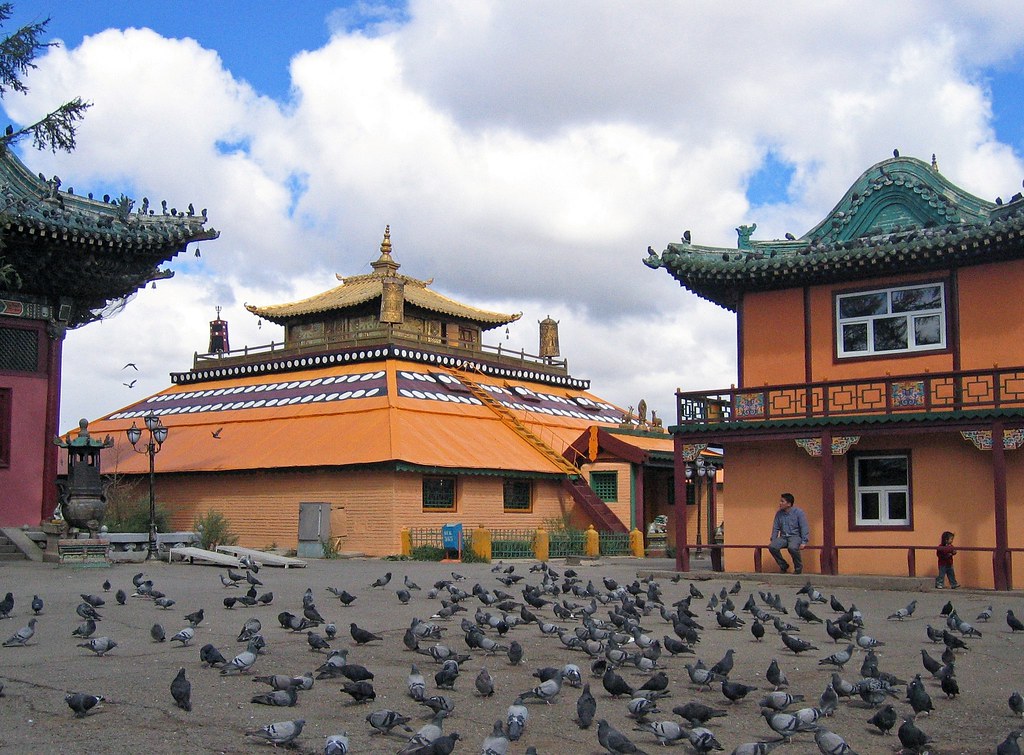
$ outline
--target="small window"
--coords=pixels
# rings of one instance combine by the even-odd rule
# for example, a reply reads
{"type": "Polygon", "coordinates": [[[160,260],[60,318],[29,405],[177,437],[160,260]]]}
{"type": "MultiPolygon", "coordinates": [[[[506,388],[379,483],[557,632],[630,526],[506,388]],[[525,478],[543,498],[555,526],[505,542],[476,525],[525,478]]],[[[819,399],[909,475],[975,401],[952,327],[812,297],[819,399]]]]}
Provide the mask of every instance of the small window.
{"type": "Polygon", "coordinates": [[[852,461],[854,469],[854,525],[861,526],[901,527],[911,525],[911,510],[909,476],[909,456],[904,454],[857,456],[852,461]]]}
{"type": "Polygon", "coordinates": [[[0,370],[23,372],[35,372],[39,370],[39,336],[36,330],[17,328],[5,328],[0,328],[0,370]]]}
{"type": "Polygon", "coordinates": [[[609,472],[592,472],[590,475],[590,485],[593,490],[600,499],[605,502],[616,502],[618,499],[618,473],[613,471],[609,472]]]}
{"type": "Polygon", "coordinates": [[[424,477],[422,483],[422,506],[424,511],[454,511],[456,502],[456,477],[424,477]]]}
{"type": "Polygon", "coordinates": [[[927,351],[945,348],[945,312],[943,283],[909,286],[876,291],[841,294],[836,295],[837,350],[840,358],[927,351]]]}
{"type": "Polygon", "coordinates": [[[514,479],[508,478],[504,480],[503,493],[503,507],[506,512],[530,512],[532,507],[532,484],[530,480],[514,479]]]}

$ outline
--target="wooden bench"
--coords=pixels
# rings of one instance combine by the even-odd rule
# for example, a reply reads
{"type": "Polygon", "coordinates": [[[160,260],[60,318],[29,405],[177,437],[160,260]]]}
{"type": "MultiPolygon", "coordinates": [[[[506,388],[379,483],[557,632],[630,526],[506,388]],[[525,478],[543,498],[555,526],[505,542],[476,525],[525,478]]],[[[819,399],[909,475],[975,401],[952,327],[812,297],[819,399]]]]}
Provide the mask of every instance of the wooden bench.
{"type": "Polygon", "coordinates": [[[58,565],[69,565],[87,567],[94,566],[107,567],[111,565],[108,555],[109,541],[101,539],[60,539],[58,543],[58,565]]]}

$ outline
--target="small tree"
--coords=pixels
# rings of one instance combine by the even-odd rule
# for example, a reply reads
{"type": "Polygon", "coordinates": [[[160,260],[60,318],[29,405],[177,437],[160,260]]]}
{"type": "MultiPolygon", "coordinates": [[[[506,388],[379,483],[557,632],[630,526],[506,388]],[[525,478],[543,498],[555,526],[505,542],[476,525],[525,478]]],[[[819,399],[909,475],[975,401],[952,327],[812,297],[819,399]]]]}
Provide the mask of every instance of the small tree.
{"type": "Polygon", "coordinates": [[[202,549],[215,550],[218,545],[236,545],[239,537],[231,531],[229,521],[220,511],[210,510],[202,517],[197,517],[194,521],[194,529],[199,535],[202,549]]]}

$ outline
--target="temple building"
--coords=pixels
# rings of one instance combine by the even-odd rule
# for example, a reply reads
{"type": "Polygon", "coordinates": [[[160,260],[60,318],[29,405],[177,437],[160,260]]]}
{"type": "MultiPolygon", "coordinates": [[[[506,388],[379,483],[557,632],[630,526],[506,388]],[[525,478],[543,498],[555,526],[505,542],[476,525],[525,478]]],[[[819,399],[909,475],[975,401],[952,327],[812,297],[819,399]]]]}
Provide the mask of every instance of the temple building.
{"type": "Polygon", "coordinates": [[[636,454],[633,461],[588,455],[585,438],[589,428],[628,428],[638,446],[671,445],[668,435],[649,420],[642,421],[590,392],[589,381],[572,376],[560,355],[557,322],[549,318],[539,323],[539,354],[532,355],[486,344],[485,335],[517,321],[521,315],[487,311],[445,297],[431,288],[432,282],[400,274],[387,229],[369,274],[338,276],[340,285],[301,301],[247,308],[252,315],[284,327],[284,343],[229,350],[227,323],[219,317],[211,325],[210,352],[196,356],[191,370],[172,374],[169,388],[89,424],[92,433],[115,438],[116,446],[104,452],[105,469],[129,476],[145,474],[147,460],[127,442],[124,431],[154,413],[169,432],[157,460],[157,499],[170,513],[174,528],[191,529],[196,518],[214,509],[227,517],[242,546],[296,548],[307,518],[315,519],[314,536],[345,551],[385,556],[399,552],[402,527],[436,527],[459,521],[466,527],[531,528],[561,522],[615,532],[644,527],[659,501],[669,496],[671,465],[662,458],[660,471],[636,454]],[[644,492],[643,477],[662,476],[644,492]]]}
{"type": "MultiPolygon", "coordinates": [[[[0,148],[0,306],[0,526],[35,525],[50,518],[56,508],[58,447],[52,443],[58,429],[63,340],[68,330],[80,327],[121,309],[132,295],[152,281],[173,276],[173,272],[159,268],[193,242],[217,238],[217,231],[205,228],[206,213],[152,210],[145,198],[139,208],[127,196],[96,198],[76,195],[72,188],[62,189],[60,179],[33,175],[9,148],[0,148]]],[[[88,374],[71,378],[89,380],[88,374]]]]}
{"type": "MultiPolygon", "coordinates": [[[[662,268],[688,290],[737,314],[738,372],[734,386],[678,394],[674,435],[676,470],[684,469],[708,443],[722,446],[729,460],[729,507],[724,554],[729,570],[778,570],[765,548],[780,492],[791,491],[810,519],[811,541],[804,561],[807,571],[923,576],[936,574],[935,550],[945,529],[956,533],[958,578],[965,584],[1006,590],[1024,577],[1024,559],[1019,558],[1024,522],[1024,323],[1017,306],[1024,283],[1024,197],[984,201],[948,181],[935,164],[895,154],[864,172],[822,221],[802,236],[763,241],[752,238],[757,225],[740,226],[737,249],[697,245],[690,234],[644,261],[651,268],[662,268]]],[[[674,522],[679,541],[694,545],[686,519],[674,522]]],[[[679,566],[688,569],[688,549],[680,548],[679,566]]]]}

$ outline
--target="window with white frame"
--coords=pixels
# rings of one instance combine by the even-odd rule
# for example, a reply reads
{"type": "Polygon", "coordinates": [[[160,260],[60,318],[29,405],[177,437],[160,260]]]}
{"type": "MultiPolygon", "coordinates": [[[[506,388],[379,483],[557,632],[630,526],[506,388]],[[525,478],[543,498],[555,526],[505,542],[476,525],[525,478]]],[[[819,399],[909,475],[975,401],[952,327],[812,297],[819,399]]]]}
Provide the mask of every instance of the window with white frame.
{"type": "Polygon", "coordinates": [[[839,357],[856,357],[942,349],[946,347],[946,331],[944,285],[940,283],[906,286],[836,295],[837,348],[839,357]]]}
{"type": "Polygon", "coordinates": [[[905,454],[888,454],[884,455],[859,455],[853,458],[855,526],[907,526],[911,523],[909,471],[909,456],[905,454]]]}

